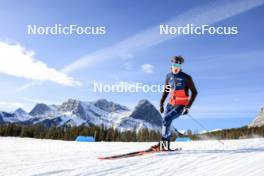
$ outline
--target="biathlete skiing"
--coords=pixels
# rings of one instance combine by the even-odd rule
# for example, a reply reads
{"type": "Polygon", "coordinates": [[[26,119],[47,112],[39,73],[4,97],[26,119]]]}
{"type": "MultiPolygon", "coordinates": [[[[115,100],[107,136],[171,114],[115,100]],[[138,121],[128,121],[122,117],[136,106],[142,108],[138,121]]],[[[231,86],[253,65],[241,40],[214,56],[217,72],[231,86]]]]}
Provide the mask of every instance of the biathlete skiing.
{"type": "MultiPolygon", "coordinates": [[[[157,152],[162,151],[175,151],[170,149],[170,141],[172,136],[171,131],[171,127],[172,121],[182,115],[188,114],[189,110],[197,95],[197,91],[191,76],[190,76],[182,71],[181,67],[184,62],[183,57],[179,56],[174,56],[171,60],[171,73],[167,74],[164,87],[165,87],[164,92],[163,90],[162,97],[160,103],[160,112],[163,113],[164,109],[164,103],[169,93],[170,94],[170,98],[166,108],[164,116],[162,120],[162,135],[161,139],[158,144],[151,146],[149,149],[140,151],[117,155],[106,157],[99,157],[99,159],[104,160],[108,160],[121,158],[125,158],[148,154],[157,152]],[[189,90],[192,93],[189,97],[189,90]]],[[[181,134],[176,130],[175,130],[178,135],[181,134]]]]}
{"type": "MultiPolygon", "coordinates": [[[[170,146],[171,136],[172,138],[171,129],[171,125],[174,119],[178,118],[182,115],[187,115],[198,93],[194,83],[191,76],[187,74],[182,71],[182,65],[184,62],[184,58],[181,56],[174,56],[171,60],[171,72],[167,74],[161,100],[160,101],[160,113],[164,113],[164,103],[169,93],[169,101],[166,107],[164,116],[162,120],[162,135],[161,139],[158,144],[151,147],[151,149],[156,151],[163,150],[171,150],[170,146]],[[188,93],[191,92],[191,95],[188,93]]],[[[181,135],[175,128],[177,136],[181,135]]]]}

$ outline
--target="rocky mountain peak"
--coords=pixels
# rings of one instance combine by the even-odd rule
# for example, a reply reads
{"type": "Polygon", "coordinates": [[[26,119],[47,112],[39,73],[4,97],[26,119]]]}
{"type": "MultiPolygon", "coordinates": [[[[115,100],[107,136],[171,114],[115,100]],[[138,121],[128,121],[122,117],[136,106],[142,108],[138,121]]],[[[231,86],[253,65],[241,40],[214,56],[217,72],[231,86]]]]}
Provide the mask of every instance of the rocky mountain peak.
{"type": "Polygon", "coordinates": [[[68,99],[67,101],[62,103],[62,104],[59,108],[60,111],[64,111],[65,112],[69,111],[73,111],[77,109],[78,109],[81,104],[81,101],[74,99],[68,99]]]}
{"type": "Polygon", "coordinates": [[[95,106],[105,111],[110,112],[121,111],[125,111],[130,110],[125,106],[123,106],[119,104],[109,101],[108,101],[105,99],[100,99],[95,102],[94,103],[95,106]]]}
{"type": "Polygon", "coordinates": [[[27,115],[27,112],[21,108],[19,108],[14,111],[16,114],[24,115],[27,115]]]}
{"type": "Polygon", "coordinates": [[[52,109],[47,105],[43,103],[39,103],[37,104],[36,104],[34,108],[33,108],[29,114],[29,115],[34,116],[36,116],[44,114],[52,109]]]}
{"type": "Polygon", "coordinates": [[[248,126],[249,127],[259,127],[264,125],[264,107],[262,107],[258,115],[248,126]]]}
{"type": "Polygon", "coordinates": [[[148,100],[144,99],[142,100],[140,100],[130,116],[135,119],[139,119],[144,120],[148,122],[156,125],[161,126],[162,122],[162,118],[159,112],[158,111],[148,100]]]}

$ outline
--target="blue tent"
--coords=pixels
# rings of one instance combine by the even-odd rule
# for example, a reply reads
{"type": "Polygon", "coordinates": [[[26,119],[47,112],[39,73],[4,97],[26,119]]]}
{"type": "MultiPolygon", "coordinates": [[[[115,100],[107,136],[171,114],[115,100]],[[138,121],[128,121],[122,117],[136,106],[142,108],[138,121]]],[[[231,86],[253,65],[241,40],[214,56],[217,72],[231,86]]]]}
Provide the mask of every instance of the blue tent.
{"type": "Polygon", "coordinates": [[[175,141],[178,142],[187,142],[192,141],[191,138],[187,137],[179,137],[178,139],[177,137],[175,141]]]}
{"type": "Polygon", "coordinates": [[[95,142],[95,141],[94,137],[90,136],[78,136],[75,140],[75,141],[80,142],[95,142]]]}

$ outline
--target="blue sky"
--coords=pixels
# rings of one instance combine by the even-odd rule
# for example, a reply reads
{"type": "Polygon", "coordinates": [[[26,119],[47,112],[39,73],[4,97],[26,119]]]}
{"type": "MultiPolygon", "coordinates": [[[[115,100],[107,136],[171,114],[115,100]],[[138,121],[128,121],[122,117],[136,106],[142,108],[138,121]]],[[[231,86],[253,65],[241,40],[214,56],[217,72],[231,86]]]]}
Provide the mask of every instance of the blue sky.
{"type": "Polygon", "coordinates": [[[91,82],[98,81],[113,83],[122,81],[129,82],[141,82],[145,84],[162,84],[170,66],[169,58],[174,55],[183,55],[187,61],[183,66],[183,70],[192,76],[197,86],[199,94],[191,112],[196,118],[239,118],[254,118],[264,103],[264,79],[262,69],[264,65],[264,36],[263,31],[264,23],[263,19],[264,13],[263,0],[217,1],[176,1],[172,0],[164,1],[137,0],[133,1],[109,0],[110,1],[94,0],[63,1],[59,0],[38,1],[28,0],[22,2],[11,0],[0,0],[0,40],[2,49],[0,75],[1,95],[0,110],[13,110],[20,106],[29,111],[38,102],[59,104],[69,98],[74,98],[86,101],[91,101],[101,98],[105,98],[131,107],[135,106],[140,99],[147,99],[157,106],[162,93],[94,93],[91,89],[91,82]],[[187,23],[202,24],[209,24],[215,26],[237,26],[240,32],[236,35],[199,35],[161,36],[158,30],[159,24],[183,25],[187,23]],[[107,35],[27,35],[27,25],[51,26],[55,24],[69,25],[74,24],[81,26],[106,26],[107,35]],[[8,47],[12,53],[13,47],[20,47],[20,50],[27,51],[27,57],[34,58],[33,67],[38,61],[46,66],[41,66],[42,71],[33,71],[29,74],[23,73],[31,70],[22,58],[13,66],[7,64],[8,47]],[[151,72],[147,72],[141,67],[145,64],[152,65],[151,72]],[[38,79],[38,75],[42,75],[44,79],[38,79]]]}

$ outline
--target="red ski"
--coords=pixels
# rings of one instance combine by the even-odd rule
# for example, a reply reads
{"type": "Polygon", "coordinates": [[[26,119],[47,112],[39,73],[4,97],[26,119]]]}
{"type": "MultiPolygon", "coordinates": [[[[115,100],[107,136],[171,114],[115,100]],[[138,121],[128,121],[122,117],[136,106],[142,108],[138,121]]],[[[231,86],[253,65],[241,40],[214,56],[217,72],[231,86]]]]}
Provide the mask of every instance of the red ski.
{"type": "Polygon", "coordinates": [[[155,150],[151,149],[139,151],[123,154],[110,156],[104,157],[98,157],[98,159],[103,160],[108,160],[119,159],[132,157],[144,155],[153,153],[166,152],[178,151],[182,149],[180,147],[179,149],[171,150],[155,150]]]}

